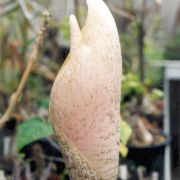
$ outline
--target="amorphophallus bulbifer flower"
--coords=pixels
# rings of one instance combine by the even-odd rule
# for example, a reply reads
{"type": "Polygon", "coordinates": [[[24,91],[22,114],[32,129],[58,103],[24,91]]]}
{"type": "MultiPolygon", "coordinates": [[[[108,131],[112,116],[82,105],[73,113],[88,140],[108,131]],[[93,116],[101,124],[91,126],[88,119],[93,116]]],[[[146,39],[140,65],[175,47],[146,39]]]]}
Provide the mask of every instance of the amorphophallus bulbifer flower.
{"type": "Polygon", "coordinates": [[[87,19],[83,28],[80,30],[77,20],[72,14],[70,17],[70,30],[71,34],[70,53],[62,66],[56,78],[51,92],[50,103],[50,112],[52,123],[56,133],[66,165],[69,171],[70,177],[74,180],[92,180],[96,179],[111,180],[115,180],[118,174],[119,152],[119,132],[120,110],[120,92],[122,71],[121,64],[121,53],[118,32],[114,19],[108,8],[102,0],[87,0],[88,10],[87,19]]]}

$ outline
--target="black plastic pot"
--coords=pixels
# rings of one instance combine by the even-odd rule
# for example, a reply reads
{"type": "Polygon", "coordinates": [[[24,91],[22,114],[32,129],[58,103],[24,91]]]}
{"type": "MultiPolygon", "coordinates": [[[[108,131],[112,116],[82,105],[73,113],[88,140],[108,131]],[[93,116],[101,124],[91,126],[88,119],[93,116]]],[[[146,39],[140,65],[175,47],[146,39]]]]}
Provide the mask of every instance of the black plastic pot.
{"type": "Polygon", "coordinates": [[[164,180],[164,159],[165,147],[169,145],[170,143],[170,138],[166,136],[165,135],[166,139],[165,142],[164,142],[160,144],[148,146],[140,147],[141,146],[128,145],[129,152],[127,158],[127,159],[132,161],[135,163],[136,167],[139,166],[144,166],[146,169],[148,177],[152,172],[158,172],[159,174],[159,180],[164,180]]]}
{"type": "MultiPolygon", "coordinates": [[[[56,172],[54,173],[61,174],[62,174],[65,169],[65,164],[62,158],[62,155],[60,151],[60,148],[57,142],[54,137],[45,137],[43,138],[37,139],[36,141],[32,141],[34,142],[28,144],[21,149],[21,153],[24,153],[25,157],[24,156],[24,160],[32,159],[36,158],[36,156],[39,150],[38,151],[39,147],[42,151],[43,156],[42,157],[44,160],[46,166],[49,162],[53,162],[53,163],[56,167],[56,172]]],[[[30,163],[31,172],[33,172],[38,168],[36,162],[37,161],[32,160],[30,163]]],[[[69,178],[66,174],[66,177],[63,177],[67,180],[69,180],[69,178]]]]}

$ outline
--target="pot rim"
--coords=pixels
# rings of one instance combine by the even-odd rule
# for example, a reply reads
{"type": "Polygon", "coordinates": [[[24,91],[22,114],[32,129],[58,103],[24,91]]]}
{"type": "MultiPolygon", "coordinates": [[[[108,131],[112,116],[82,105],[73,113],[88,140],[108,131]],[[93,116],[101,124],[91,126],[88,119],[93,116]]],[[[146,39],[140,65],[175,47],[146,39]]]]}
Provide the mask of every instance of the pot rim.
{"type": "Polygon", "coordinates": [[[142,146],[138,145],[140,146],[137,145],[129,144],[126,146],[131,149],[139,149],[139,150],[143,149],[147,149],[160,148],[164,146],[168,146],[170,144],[171,140],[171,136],[169,135],[167,135],[163,133],[160,134],[163,135],[165,137],[165,141],[161,143],[150,145],[146,145],[142,146]]]}

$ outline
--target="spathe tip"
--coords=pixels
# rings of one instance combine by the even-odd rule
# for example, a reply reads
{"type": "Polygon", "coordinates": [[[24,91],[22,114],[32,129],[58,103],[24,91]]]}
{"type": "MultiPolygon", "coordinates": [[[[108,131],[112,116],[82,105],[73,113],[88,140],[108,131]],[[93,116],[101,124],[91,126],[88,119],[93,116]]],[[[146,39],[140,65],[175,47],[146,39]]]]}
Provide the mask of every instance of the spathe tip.
{"type": "Polygon", "coordinates": [[[77,20],[75,16],[72,14],[71,16],[70,14],[69,21],[70,25],[71,41],[71,49],[74,49],[80,42],[82,38],[81,31],[77,20]]]}

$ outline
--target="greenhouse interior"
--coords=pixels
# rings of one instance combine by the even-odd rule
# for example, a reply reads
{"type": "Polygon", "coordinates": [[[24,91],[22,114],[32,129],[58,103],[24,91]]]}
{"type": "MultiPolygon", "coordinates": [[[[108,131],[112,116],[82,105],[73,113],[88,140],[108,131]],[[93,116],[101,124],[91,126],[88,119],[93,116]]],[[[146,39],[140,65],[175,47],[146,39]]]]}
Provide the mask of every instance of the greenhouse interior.
{"type": "Polygon", "coordinates": [[[0,0],[0,134],[0,180],[149,180],[180,180],[180,0],[171,1],[167,0],[30,0],[0,0]]]}

